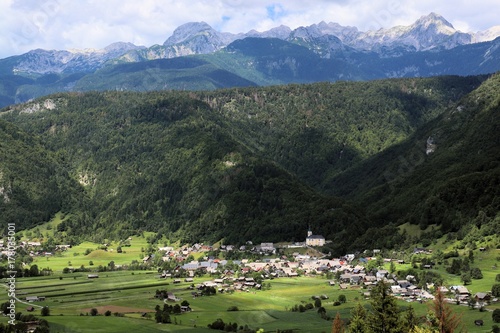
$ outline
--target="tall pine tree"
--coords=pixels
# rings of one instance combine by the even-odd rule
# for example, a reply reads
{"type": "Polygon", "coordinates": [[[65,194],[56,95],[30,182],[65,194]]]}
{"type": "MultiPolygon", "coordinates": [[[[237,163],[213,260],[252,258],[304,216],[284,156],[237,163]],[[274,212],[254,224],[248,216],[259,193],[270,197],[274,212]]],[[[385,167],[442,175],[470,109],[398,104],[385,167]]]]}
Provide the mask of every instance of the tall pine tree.
{"type": "Polygon", "coordinates": [[[418,325],[419,321],[418,317],[416,315],[414,308],[410,305],[406,312],[403,325],[404,325],[405,331],[410,332],[418,325]]]}
{"type": "Polygon", "coordinates": [[[367,313],[364,307],[359,303],[358,303],[351,313],[351,318],[349,326],[349,333],[367,333],[369,332],[368,327],[366,322],[367,318],[367,313]]]}
{"type": "Polygon", "coordinates": [[[399,309],[393,296],[389,292],[389,286],[383,281],[379,281],[373,289],[372,288],[371,295],[372,300],[371,303],[372,307],[371,312],[368,317],[369,332],[374,333],[404,333],[404,329],[399,317],[399,309]]]}

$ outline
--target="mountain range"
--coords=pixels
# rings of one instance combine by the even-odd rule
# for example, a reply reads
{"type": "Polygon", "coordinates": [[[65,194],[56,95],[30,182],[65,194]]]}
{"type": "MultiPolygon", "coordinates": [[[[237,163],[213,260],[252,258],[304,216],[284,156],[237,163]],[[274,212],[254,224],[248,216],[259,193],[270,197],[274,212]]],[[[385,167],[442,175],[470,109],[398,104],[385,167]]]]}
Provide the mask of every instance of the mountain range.
{"type": "Polygon", "coordinates": [[[457,30],[439,14],[431,13],[420,18],[412,25],[363,32],[354,27],[347,27],[334,23],[322,22],[293,30],[285,26],[277,27],[264,32],[251,31],[237,34],[216,31],[205,22],[191,22],[178,27],[163,44],[146,47],[118,41],[102,50],[34,50],[21,55],[0,59],[0,107],[60,91],[115,90],[131,90],[140,91],[164,89],[202,90],[241,86],[258,86],[279,84],[345,80],[366,80],[383,78],[446,75],[472,75],[496,72],[500,69],[499,41],[500,26],[476,33],[465,33],[457,30]]]}

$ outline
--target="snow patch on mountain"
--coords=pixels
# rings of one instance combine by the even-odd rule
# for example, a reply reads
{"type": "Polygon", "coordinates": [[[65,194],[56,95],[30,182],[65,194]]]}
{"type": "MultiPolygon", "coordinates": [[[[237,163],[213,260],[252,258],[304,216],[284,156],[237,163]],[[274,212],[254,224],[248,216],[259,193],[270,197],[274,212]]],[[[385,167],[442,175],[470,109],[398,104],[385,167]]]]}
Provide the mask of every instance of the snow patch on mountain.
{"type": "Polygon", "coordinates": [[[500,26],[494,26],[489,29],[475,33],[473,36],[473,42],[482,42],[491,41],[495,39],[500,36],[500,26]]]}

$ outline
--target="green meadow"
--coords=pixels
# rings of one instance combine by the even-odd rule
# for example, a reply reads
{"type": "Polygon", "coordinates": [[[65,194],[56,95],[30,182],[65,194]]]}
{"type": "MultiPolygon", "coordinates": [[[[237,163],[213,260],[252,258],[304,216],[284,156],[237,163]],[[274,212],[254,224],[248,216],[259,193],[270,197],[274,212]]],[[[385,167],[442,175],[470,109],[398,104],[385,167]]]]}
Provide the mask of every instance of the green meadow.
{"type": "MultiPolygon", "coordinates": [[[[88,279],[86,274],[77,273],[59,274],[50,277],[28,278],[19,278],[16,285],[18,297],[22,300],[28,296],[46,296],[46,301],[31,303],[38,308],[34,311],[39,315],[39,306],[49,306],[51,316],[45,317],[51,325],[51,332],[123,332],[125,328],[137,328],[138,332],[164,331],[169,332],[186,331],[201,332],[207,329],[207,325],[220,318],[227,322],[235,322],[242,326],[247,325],[253,329],[263,328],[270,330],[295,328],[305,332],[321,332],[330,330],[331,322],[321,319],[315,310],[299,313],[290,311],[291,307],[297,304],[314,303],[310,296],[317,295],[328,295],[329,299],[323,300],[323,305],[331,317],[339,310],[347,316],[350,308],[360,294],[359,290],[341,291],[351,302],[335,308],[333,303],[340,293],[337,287],[330,287],[326,278],[314,277],[284,278],[269,280],[272,289],[263,291],[220,293],[214,296],[193,297],[189,288],[192,283],[173,284],[173,280],[160,279],[156,272],[136,272],[123,271],[100,273],[98,278],[88,279]],[[156,289],[165,289],[173,293],[181,300],[188,300],[193,311],[172,317],[173,324],[157,324],[153,321],[155,305],[163,306],[163,301],[154,298],[156,289]],[[104,309],[123,311],[124,317],[104,316],[104,309]],[[91,308],[101,309],[102,313],[95,317],[88,315],[91,308]],[[231,306],[237,306],[239,311],[226,311],[231,306]],[[145,317],[141,316],[145,312],[150,314],[145,317]]],[[[28,304],[17,303],[18,310],[25,312],[28,304]]],[[[209,280],[209,277],[195,278],[195,284],[209,280]]]]}
{"type": "MultiPolygon", "coordinates": [[[[362,292],[367,291],[360,288],[340,290],[338,286],[329,286],[327,279],[321,276],[310,277],[282,278],[265,281],[271,284],[270,290],[227,293],[218,293],[214,296],[193,297],[189,288],[191,284],[183,281],[175,285],[171,279],[160,279],[156,272],[134,271],[100,272],[98,278],[88,279],[86,274],[77,273],[59,274],[49,277],[27,278],[19,278],[16,285],[18,297],[22,300],[28,296],[46,296],[46,301],[30,303],[37,307],[34,313],[39,314],[39,306],[46,306],[50,307],[50,316],[46,317],[51,326],[51,332],[97,332],[118,333],[133,330],[137,332],[211,332],[206,326],[219,318],[227,322],[235,322],[240,326],[248,325],[252,329],[264,328],[266,332],[288,329],[295,329],[299,332],[330,332],[332,322],[320,318],[315,308],[302,313],[289,311],[295,304],[315,303],[310,296],[317,295],[325,295],[329,298],[322,300],[322,305],[332,319],[338,311],[343,319],[349,319],[352,308],[359,302],[367,305],[369,301],[363,298],[362,292]],[[153,297],[156,289],[165,289],[175,294],[180,300],[188,300],[193,311],[179,315],[172,315],[172,324],[156,324],[154,320],[154,309],[156,305],[163,306],[163,301],[153,297]],[[338,306],[333,304],[341,294],[347,297],[347,302],[338,306]],[[103,315],[106,309],[122,313],[123,317],[103,315]],[[89,314],[90,308],[97,308],[100,313],[94,317],[89,314]],[[230,306],[236,306],[239,311],[227,311],[230,306]],[[143,316],[146,311],[149,315],[143,316]]],[[[454,311],[460,314],[468,332],[490,332],[492,324],[491,312],[487,311],[472,310],[465,306],[451,305],[454,311]],[[484,328],[475,327],[473,323],[475,319],[483,319],[485,323],[484,328]]],[[[411,304],[419,315],[423,316],[427,313],[430,302],[421,304],[417,302],[409,303],[401,301],[400,305],[403,310],[411,304]]],[[[209,280],[209,276],[194,279],[194,285],[209,280]]],[[[27,304],[17,303],[18,311],[26,312],[27,304]]]]}
{"type": "Polygon", "coordinates": [[[88,242],[84,242],[63,252],[57,252],[53,255],[49,256],[39,256],[34,258],[33,264],[37,264],[40,268],[49,267],[55,272],[61,272],[66,267],[80,268],[83,264],[86,268],[97,268],[99,265],[106,266],[112,261],[117,265],[125,265],[129,264],[134,260],[141,262],[144,254],[141,249],[145,249],[148,245],[146,238],[137,236],[132,238],[130,247],[122,247],[122,254],[116,251],[120,243],[114,242],[109,243],[108,250],[99,249],[100,244],[88,242]],[[92,250],[89,254],[85,255],[86,250],[92,250]]]}

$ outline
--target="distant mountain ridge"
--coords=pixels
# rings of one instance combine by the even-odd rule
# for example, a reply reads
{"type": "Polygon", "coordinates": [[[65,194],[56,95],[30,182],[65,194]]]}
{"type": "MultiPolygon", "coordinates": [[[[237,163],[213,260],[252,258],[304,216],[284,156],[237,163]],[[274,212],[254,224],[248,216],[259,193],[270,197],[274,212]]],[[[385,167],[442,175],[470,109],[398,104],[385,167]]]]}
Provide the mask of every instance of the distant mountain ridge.
{"type": "Polygon", "coordinates": [[[235,34],[217,31],[205,22],[192,22],[179,26],[163,44],[146,47],[123,42],[115,43],[101,50],[34,50],[21,55],[0,59],[0,107],[25,101],[41,96],[61,91],[124,90],[143,91],[164,89],[185,90],[209,90],[232,87],[346,80],[367,80],[400,77],[412,77],[446,75],[472,75],[492,73],[500,70],[500,37],[500,26],[476,33],[464,33],[457,30],[448,21],[438,14],[432,13],[420,18],[413,25],[363,32],[354,27],[344,27],[337,23],[322,22],[293,30],[284,25],[262,32],[252,30],[246,33],[235,34]]]}
{"type": "Polygon", "coordinates": [[[107,61],[123,55],[129,51],[143,48],[130,43],[116,42],[103,49],[66,50],[61,51],[51,50],[45,50],[39,49],[30,51],[20,56],[18,56],[12,70],[14,74],[20,73],[35,74],[64,73],[87,72],[92,72],[102,67],[107,61]]]}
{"type": "Polygon", "coordinates": [[[205,22],[190,22],[177,27],[171,36],[161,45],[154,45],[150,47],[138,46],[131,43],[121,42],[114,43],[103,49],[77,50],[33,50],[25,54],[8,58],[17,58],[12,67],[12,73],[35,73],[39,74],[56,73],[71,73],[85,71],[94,71],[107,63],[135,62],[149,60],[170,58],[189,55],[212,53],[226,47],[236,40],[249,37],[266,38],[276,38],[306,46],[326,58],[329,53],[321,52],[321,45],[326,40],[333,40],[333,49],[352,48],[359,51],[374,51],[380,53],[388,49],[401,48],[412,51],[421,51],[436,48],[450,49],[462,45],[493,40],[500,35],[500,25],[475,33],[466,33],[456,30],[451,23],[439,14],[432,13],[423,16],[410,26],[402,26],[363,32],[357,28],[324,21],[305,27],[299,27],[293,30],[284,25],[262,32],[254,30],[236,34],[217,31],[205,22]]]}
{"type": "Polygon", "coordinates": [[[164,42],[162,47],[154,46],[146,50],[133,50],[125,55],[116,60],[126,61],[133,59],[150,60],[159,58],[211,53],[223,48],[236,40],[249,37],[268,38],[276,38],[300,44],[310,44],[312,50],[319,49],[310,41],[332,38],[338,40],[343,47],[350,47],[360,51],[369,51],[382,52],[387,48],[397,48],[401,47],[413,51],[420,51],[435,48],[443,48],[447,49],[476,42],[491,41],[500,35],[500,25],[478,33],[466,33],[456,30],[450,22],[440,15],[435,13],[430,13],[429,15],[423,16],[410,26],[398,26],[390,28],[364,32],[360,31],[356,27],[342,26],[337,23],[328,23],[322,22],[305,27],[299,27],[293,30],[284,25],[262,32],[252,30],[247,33],[232,34],[225,32],[218,32],[205,22],[192,22],[179,26],[168,39],[164,42]]]}

